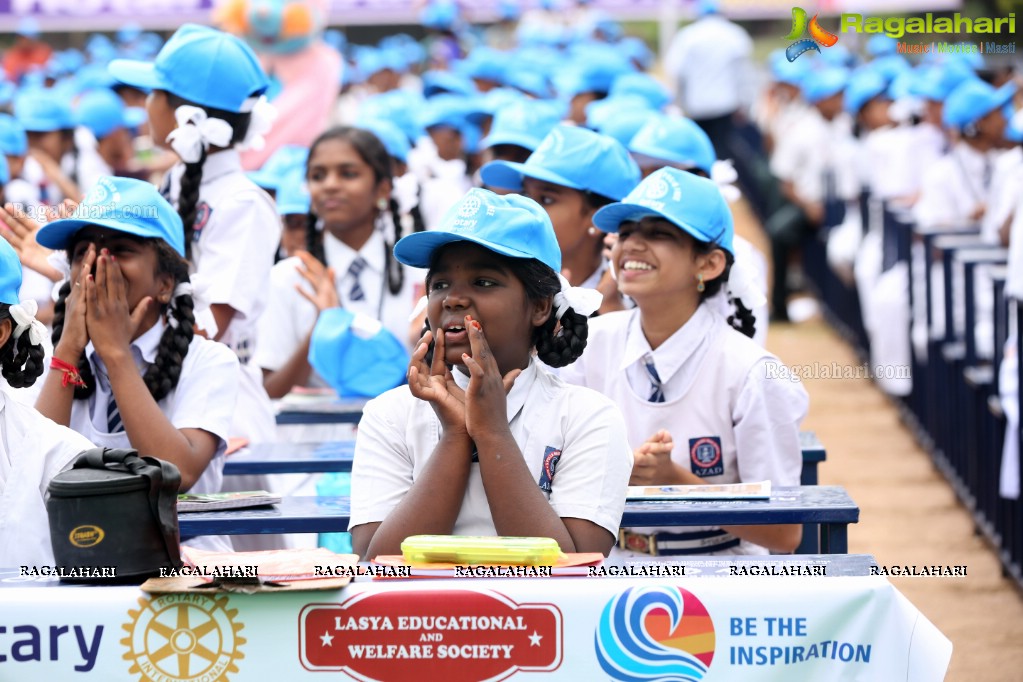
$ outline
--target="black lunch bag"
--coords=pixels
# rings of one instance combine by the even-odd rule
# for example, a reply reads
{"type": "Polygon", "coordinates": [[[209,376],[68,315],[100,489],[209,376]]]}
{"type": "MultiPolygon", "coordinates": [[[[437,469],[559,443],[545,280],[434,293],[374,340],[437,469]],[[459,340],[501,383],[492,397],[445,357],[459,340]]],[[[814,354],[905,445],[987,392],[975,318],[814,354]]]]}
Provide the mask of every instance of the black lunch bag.
{"type": "Polygon", "coordinates": [[[61,580],[67,582],[105,583],[140,583],[145,579],[159,574],[161,568],[181,568],[176,502],[180,481],[180,474],[175,464],[149,457],[140,457],[134,449],[93,448],[78,455],[71,468],[56,475],[49,484],[47,505],[51,542],[56,565],[63,574],[61,580]]]}

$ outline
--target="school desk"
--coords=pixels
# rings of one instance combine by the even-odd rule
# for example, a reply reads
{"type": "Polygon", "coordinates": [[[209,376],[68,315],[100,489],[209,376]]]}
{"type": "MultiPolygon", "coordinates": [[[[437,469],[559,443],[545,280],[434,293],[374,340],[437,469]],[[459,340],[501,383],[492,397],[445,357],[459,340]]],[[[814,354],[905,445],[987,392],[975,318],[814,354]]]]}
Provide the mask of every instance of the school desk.
{"type": "MultiPolygon", "coordinates": [[[[308,473],[327,472],[350,472],[354,455],[354,440],[343,440],[314,443],[292,443],[282,442],[253,444],[227,457],[224,468],[224,475],[247,474],[308,473]]],[[[814,432],[803,432],[799,435],[803,461],[800,484],[805,485],[816,485],[818,481],[817,465],[826,460],[826,450],[814,432]]]]}
{"type": "MultiPolygon", "coordinates": [[[[718,576],[718,568],[755,565],[748,561],[687,559],[685,577],[466,578],[356,581],[339,590],[261,594],[196,594],[148,595],[136,587],[68,587],[0,575],[0,604],[5,628],[0,631],[0,677],[23,682],[62,680],[229,680],[236,682],[275,680],[456,680],[470,682],[499,679],[603,680],[652,679],[650,669],[675,671],[674,679],[770,682],[797,680],[906,680],[934,682],[944,679],[953,646],[885,577],[718,576]]],[[[793,566],[795,562],[771,561],[761,566],[793,566]]]]}
{"type": "MultiPolygon", "coordinates": [[[[847,552],[847,525],[858,521],[859,509],[840,486],[810,486],[806,487],[775,487],[770,500],[754,501],[627,501],[621,525],[627,527],[747,525],[813,523],[820,525],[818,549],[823,553],[843,554],[847,552]]],[[[350,498],[338,496],[292,496],[269,508],[204,512],[179,514],[180,533],[184,536],[277,533],[322,533],[347,531],[350,510],[350,498]]]]}
{"type": "Polygon", "coordinates": [[[350,398],[342,399],[335,396],[302,396],[297,398],[289,397],[276,403],[277,412],[276,419],[276,424],[357,424],[360,420],[367,399],[354,399],[350,398]]]}

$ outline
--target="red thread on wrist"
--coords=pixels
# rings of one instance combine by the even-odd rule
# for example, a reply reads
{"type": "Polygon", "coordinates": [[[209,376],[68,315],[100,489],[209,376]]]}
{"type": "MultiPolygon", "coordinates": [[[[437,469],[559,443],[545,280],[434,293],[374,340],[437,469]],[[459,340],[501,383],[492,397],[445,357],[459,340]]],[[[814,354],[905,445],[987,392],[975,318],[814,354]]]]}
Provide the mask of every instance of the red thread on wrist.
{"type": "Polygon", "coordinates": [[[62,387],[67,387],[68,385],[85,387],[86,385],[77,367],[54,356],[51,359],[50,368],[63,372],[62,383],[62,387]]]}

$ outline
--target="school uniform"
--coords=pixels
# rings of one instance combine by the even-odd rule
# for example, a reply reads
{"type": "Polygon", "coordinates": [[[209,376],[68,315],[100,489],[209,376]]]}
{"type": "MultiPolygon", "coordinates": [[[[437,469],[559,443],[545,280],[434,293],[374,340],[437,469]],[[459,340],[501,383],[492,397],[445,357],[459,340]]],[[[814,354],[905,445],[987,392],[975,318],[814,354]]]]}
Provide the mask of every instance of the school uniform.
{"type": "Polygon", "coordinates": [[[87,438],[44,417],[33,408],[11,399],[0,390],[0,555],[7,565],[52,565],[54,561],[51,545],[48,518],[44,500],[49,482],[55,475],[69,466],[78,454],[94,447],[87,438]]]}
{"type": "MultiPolygon", "coordinates": [[[[543,369],[535,358],[517,378],[507,397],[508,423],[533,478],[558,516],[586,519],[616,534],[622,516],[632,460],[621,415],[610,400],[592,390],[567,384],[543,369]]],[[[387,392],[367,404],[359,428],[353,466],[350,529],[363,524],[383,521],[399,504],[429,460],[442,435],[441,424],[429,402],[415,398],[406,385],[387,392]]],[[[474,462],[461,508],[451,534],[460,535],[497,535],[478,464],[474,462]]],[[[469,378],[456,369],[453,378],[464,390],[469,378]]]]}
{"type": "MultiPolygon", "coordinates": [[[[267,283],[281,236],[282,225],[272,199],[244,174],[237,150],[228,149],[209,156],[204,164],[191,249],[192,281],[197,289],[205,289],[210,304],[226,304],[236,311],[229,327],[219,341],[233,350],[241,363],[238,404],[230,434],[257,442],[276,440],[275,418],[272,404],[263,387],[263,378],[258,366],[250,361],[257,346],[257,322],[268,304],[267,283]]],[[[172,169],[167,193],[171,203],[177,205],[184,165],[179,164],[172,169]]]]}
{"type": "Polygon", "coordinates": [[[116,175],[115,171],[103,158],[97,149],[98,141],[91,131],[83,127],[78,127],[75,132],[75,138],[78,149],[77,170],[78,186],[83,195],[88,193],[100,177],[116,175]]]}
{"type": "MultiPolygon", "coordinates": [[[[1019,319],[1015,329],[1011,329],[1003,350],[1004,356],[999,366],[999,387],[1001,404],[1006,417],[1006,424],[1000,472],[1000,496],[1011,499],[1018,499],[1020,494],[1019,429],[1020,420],[1017,340],[1019,319]]],[[[1011,300],[1010,306],[1023,299],[1023,197],[1017,201],[1010,229],[1008,265],[1005,286],[1005,296],[1011,300]]]]}
{"type": "MultiPolygon", "coordinates": [[[[799,426],[808,408],[808,395],[799,381],[770,353],[734,329],[710,306],[700,305],[690,320],[654,351],[641,330],[640,310],[616,312],[591,320],[587,347],[581,358],[561,371],[563,380],[592,388],[613,399],[625,417],[630,447],[636,450],[661,428],[670,431],[675,446],[671,458],[711,484],[770,480],[776,486],[799,485],[801,466],[799,426]],[[659,380],[664,402],[650,402],[655,392],[646,361],[651,358],[659,380]]],[[[698,554],[763,554],[767,549],[731,536],[718,528],[635,528],[628,531],[641,535],[668,533],[654,541],[672,543],[659,552],[698,554]]],[[[618,558],[644,555],[620,546],[614,552],[618,558]]],[[[627,545],[636,548],[644,539],[626,536],[627,545]]]]}
{"type": "Polygon", "coordinates": [[[921,185],[921,194],[913,210],[917,223],[923,228],[953,228],[969,226],[976,222],[971,216],[979,206],[988,206],[994,169],[1001,152],[994,150],[984,153],[975,149],[965,142],[960,141],[943,157],[924,173],[921,185]]]}

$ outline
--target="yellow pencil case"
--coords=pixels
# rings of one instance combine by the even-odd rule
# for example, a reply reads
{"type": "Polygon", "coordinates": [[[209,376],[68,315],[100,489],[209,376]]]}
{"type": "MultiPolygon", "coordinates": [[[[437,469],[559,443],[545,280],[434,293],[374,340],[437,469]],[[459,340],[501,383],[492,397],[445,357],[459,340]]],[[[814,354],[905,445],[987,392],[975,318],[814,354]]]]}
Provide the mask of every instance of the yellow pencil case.
{"type": "Polygon", "coordinates": [[[414,564],[425,563],[450,563],[470,565],[480,564],[537,566],[554,564],[561,555],[560,547],[554,539],[538,537],[458,536],[428,535],[409,536],[401,545],[403,556],[406,562],[414,564]]]}

